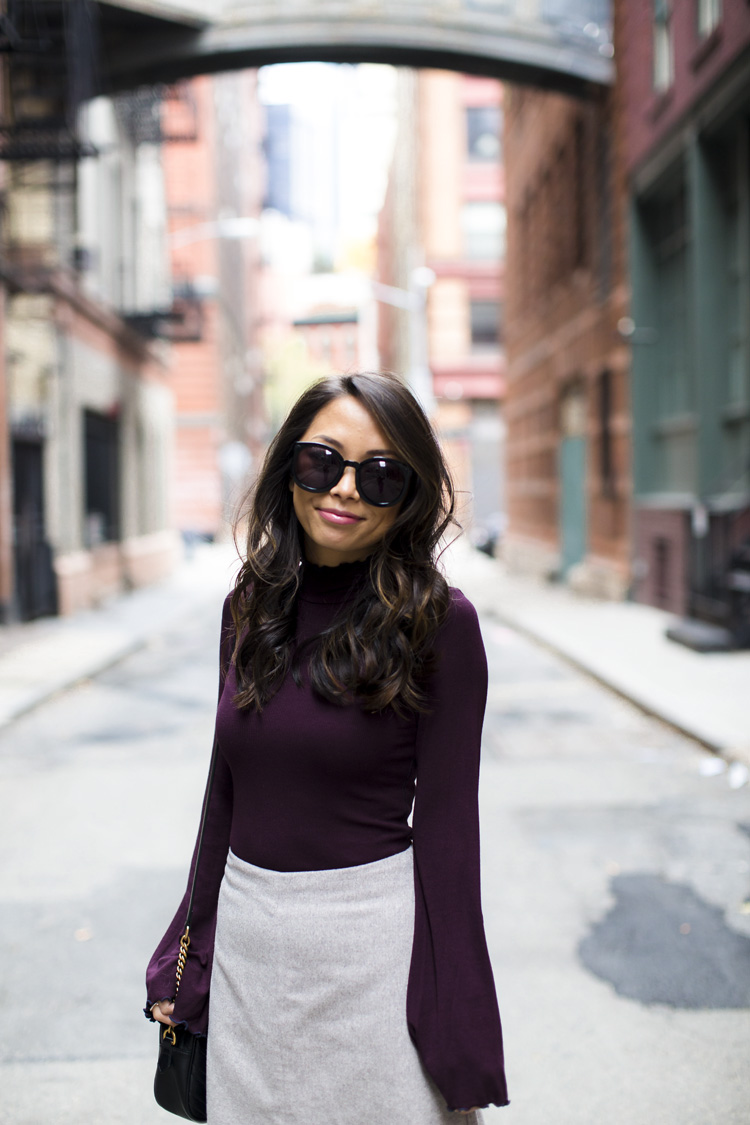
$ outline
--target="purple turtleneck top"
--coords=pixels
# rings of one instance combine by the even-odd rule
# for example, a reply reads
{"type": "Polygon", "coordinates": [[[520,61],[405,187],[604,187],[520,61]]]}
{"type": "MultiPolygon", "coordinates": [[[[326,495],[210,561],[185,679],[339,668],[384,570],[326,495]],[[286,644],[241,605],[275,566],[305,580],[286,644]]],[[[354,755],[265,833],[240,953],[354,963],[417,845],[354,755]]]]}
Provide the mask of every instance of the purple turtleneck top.
{"type": "MultiPolygon", "coordinates": [[[[280,871],[320,870],[366,864],[395,854],[413,844],[415,876],[415,927],[406,1005],[409,1032],[424,1065],[451,1109],[508,1102],[504,1073],[501,1027],[481,913],[477,798],[481,735],[487,690],[487,665],[476,612],[459,590],[452,590],[452,606],[436,640],[437,666],[428,689],[428,711],[402,719],[391,712],[369,713],[354,705],[340,707],[313,694],[303,666],[301,687],[290,674],[260,714],[234,707],[235,671],[227,662],[233,646],[233,624],[227,598],[223,612],[221,673],[216,726],[217,760],[194,903],[189,957],[172,1018],[200,1034],[206,1031],[217,900],[229,848],[249,864],[280,871]]],[[[369,575],[366,562],[330,567],[305,566],[297,607],[296,643],[320,634],[369,575]]],[[[176,956],[187,910],[188,891],[152,958],[147,971],[148,1005],[174,995],[176,956]]]]}

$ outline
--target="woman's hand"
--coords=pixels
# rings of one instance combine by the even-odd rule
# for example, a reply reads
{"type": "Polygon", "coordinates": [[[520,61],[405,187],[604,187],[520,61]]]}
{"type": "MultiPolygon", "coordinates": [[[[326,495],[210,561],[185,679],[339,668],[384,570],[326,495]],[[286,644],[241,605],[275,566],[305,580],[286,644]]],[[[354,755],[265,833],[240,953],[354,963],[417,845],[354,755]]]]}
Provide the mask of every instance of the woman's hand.
{"type": "Polygon", "coordinates": [[[169,1026],[175,1025],[175,1022],[170,1017],[174,1009],[174,1002],[165,1000],[155,1002],[151,1007],[151,1013],[154,1019],[159,1022],[169,1026]]]}

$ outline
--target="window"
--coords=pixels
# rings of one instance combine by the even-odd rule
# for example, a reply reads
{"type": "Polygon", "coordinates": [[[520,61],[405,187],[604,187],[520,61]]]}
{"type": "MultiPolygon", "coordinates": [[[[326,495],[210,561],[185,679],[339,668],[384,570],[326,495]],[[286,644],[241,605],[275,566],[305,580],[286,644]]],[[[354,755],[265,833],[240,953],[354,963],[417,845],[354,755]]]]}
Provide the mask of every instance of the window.
{"type": "Polygon", "coordinates": [[[671,87],[674,76],[674,56],[672,26],[672,0],[654,0],[653,37],[653,84],[656,92],[662,92],[671,87]]]}
{"type": "Polygon", "coordinates": [[[612,256],[613,252],[612,237],[612,181],[610,135],[606,128],[600,127],[597,131],[596,151],[597,155],[596,179],[597,183],[598,272],[598,286],[600,299],[604,300],[610,289],[612,282],[612,256]]]}
{"type": "Polygon", "coordinates": [[[648,354],[637,358],[643,368],[648,407],[648,420],[644,419],[645,431],[653,451],[650,469],[652,491],[691,492],[696,488],[697,459],[696,376],[692,311],[694,300],[691,278],[691,229],[684,162],[680,162],[658,186],[654,195],[643,203],[642,215],[645,253],[643,261],[649,297],[645,323],[655,330],[653,343],[648,346],[648,354]]]}
{"type": "Polygon", "coordinates": [[[466,112],[467,146],[467,154],[470,161],[479,162],[498,162],[502,157],[502,114],[500,106],[491,106],[467,107],[466,112]]]}
{"type": "Polygon", "coordinates": [[[575,122],[574,137],[574,173],[575,195],[573,269],[586,267],[588,254],[587,208],[588,194],[587,190],[589,172],[588,151],[586,132],[584,122],[580,118],[575,122]]]}
{"type": "Polygon", "coordinates": [[[87,547],[93,547],[100,543],[117,540],[119,535],[119,428],[117,420],[95,412],[86,410],[84,417],[86,533],[87,547]]]}
{"type": "Polygon", "coordinates": [[[604,369],[599,376],[599,462],[602,493],[606,496],[613,496],[615,489],[613,450],[612,415],[613,401],[612,372],[604,369]]]}
{"type": "Polygon", "coordinates": [[[664,537],[656,537],[652,543],[654,570],[654,596],[657,607],[665,608],[671,603],[671,589],[670,574],[672,567],[672,560],[671,541],[664,537]]]}
{"type": "Polygon", "coordinates": [[[689,271],[689,228],[685,179],[681,177],[667,187],[651,204],[649,222],[654,258],[654,280],[655,298],[653,312],[659,339],[654,346],[659,358],[659,377],[655,404],[658,418],[663,419],[682,415],[694,409],[691,369],[689,271]]]}
{"type": "Polygon", "coordinates": [[[461,212],[461,223],[465,255],[471,260],[499,260],[505,257],[506,211],[500,203],[479,201],[463,204],[461,212]]]}
{"type": "Polygon", "coordinates": [[[721,0],[698,0],[698,33],[701,38],[707,37],[717,27],[721,20],[721,0]]]}
{"type": "Polygon", "coordinates": [[[470,300],[471,350],[477,352],[496,349],[500,341],[500,323],[501,309],[497,301],[490,300],[470,300]]]}

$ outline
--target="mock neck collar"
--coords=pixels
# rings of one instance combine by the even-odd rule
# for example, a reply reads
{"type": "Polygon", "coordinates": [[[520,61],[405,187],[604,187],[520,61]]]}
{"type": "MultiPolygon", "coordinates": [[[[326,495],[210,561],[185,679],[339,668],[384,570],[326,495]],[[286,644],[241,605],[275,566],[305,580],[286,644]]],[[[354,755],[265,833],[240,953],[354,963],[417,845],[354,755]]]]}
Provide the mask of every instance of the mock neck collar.
{"type": "Polygon", "coordinates": [[[299,597],[306,601],[325,602],[341,602],[356,591],[358,587],[364,583],[369,575],[370,560],[368,558],[360,561],[340,564],[336,566],[320,566],[305,560],[302,565],[302,580],[299,597]]]}

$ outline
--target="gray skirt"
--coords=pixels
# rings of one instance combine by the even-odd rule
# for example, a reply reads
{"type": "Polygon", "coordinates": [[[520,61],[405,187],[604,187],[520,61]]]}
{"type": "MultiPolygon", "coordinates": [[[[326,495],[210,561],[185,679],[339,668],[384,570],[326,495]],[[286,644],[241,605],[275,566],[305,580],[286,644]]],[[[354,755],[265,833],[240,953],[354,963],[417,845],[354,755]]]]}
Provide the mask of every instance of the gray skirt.
{"type": "Polygon", "coordinates": [[[343,869],[288,873],[259,868],[229,854],[220,893],[210,1000],[207,1073],[208,1125],[444,1125],[448,1122],[481,1125],[481,1114],[453,1115],[425,1072],[407,1031],[406,996],[414,927],[413,857],[410,849],[383,860],[343,869]]]}

